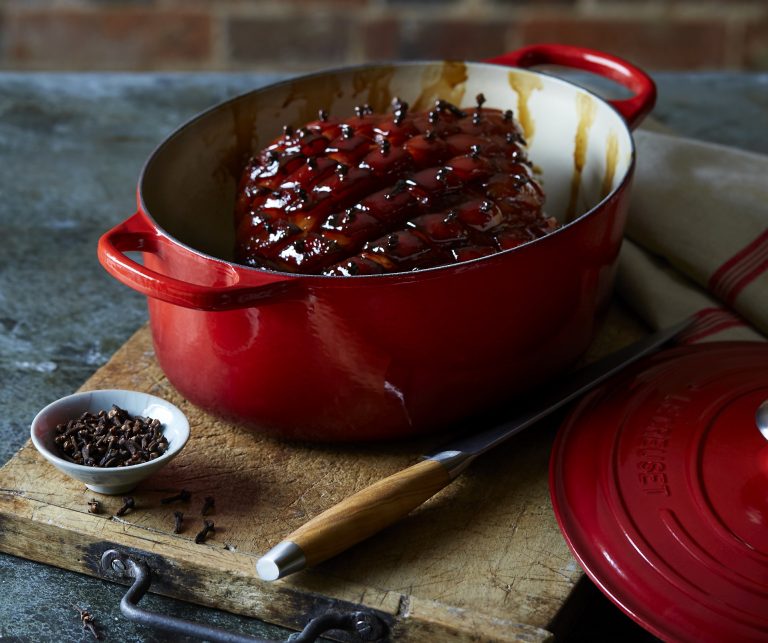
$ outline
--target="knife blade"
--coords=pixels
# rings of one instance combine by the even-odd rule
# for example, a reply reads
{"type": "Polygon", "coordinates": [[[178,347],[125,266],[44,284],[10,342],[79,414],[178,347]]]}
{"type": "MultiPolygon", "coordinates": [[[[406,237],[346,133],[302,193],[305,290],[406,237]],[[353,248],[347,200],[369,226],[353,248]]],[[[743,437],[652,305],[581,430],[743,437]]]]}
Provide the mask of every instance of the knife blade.
{"type": "Polygon", "coordinates": [[[475,459],[607,380],[627,366],[654,351],[688,327],[692,320],[688,319],[638,341],[572,373],[526,403],[524,408],[511,420],[501,422],[485,430],[457,439],[421,461],[358,492],[313,518],[271,549],[257,561],[256,571],[263,580],[273,581],[333,557],[397,521],[445,487],[475,459]]]}

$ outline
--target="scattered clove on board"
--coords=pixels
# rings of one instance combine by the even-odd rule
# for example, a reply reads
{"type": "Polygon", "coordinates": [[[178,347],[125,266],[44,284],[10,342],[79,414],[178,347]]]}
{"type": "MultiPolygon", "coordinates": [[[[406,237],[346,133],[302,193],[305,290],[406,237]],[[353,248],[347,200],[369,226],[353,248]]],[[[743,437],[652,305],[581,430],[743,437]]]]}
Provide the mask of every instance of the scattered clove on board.
{"type": "Polygon", "coordinates": [[[173,515],[174,515],[174,526],[173,533],[177,534],[181,533],[183,526],[183,513],[179,511],[175,511],[173,515]]]}
{"type": "Polygon", "coordinates": [[[88,630],[95,640],[101,640],[101,637],[95,626],[95,620],[93,616],[90,612],[75,605],[72,606],[79,614],[82,624],[84,630],[88,630]]]}
{"type": "Polygon", "coordinates": [[[97,514],[101,512],[100,502],[93,498],[87,503],[88,508],[88,512],[92,514],[97,514]]]}
{"type": "Polygon", "coordinates": [[[215,533],[214,522],[205,519],[203,529],[196,535],[195,540],[195,544],[200,544],[205,543],[209,533],[215,533]]]}
{"type": "Polygon", "coordinates": [[[135,508],[135,502],[133,497],[128,496],[123,498],[123,505],[116,511],[115,516],[120,517],[126,514],[130,510],[135,508]]]}

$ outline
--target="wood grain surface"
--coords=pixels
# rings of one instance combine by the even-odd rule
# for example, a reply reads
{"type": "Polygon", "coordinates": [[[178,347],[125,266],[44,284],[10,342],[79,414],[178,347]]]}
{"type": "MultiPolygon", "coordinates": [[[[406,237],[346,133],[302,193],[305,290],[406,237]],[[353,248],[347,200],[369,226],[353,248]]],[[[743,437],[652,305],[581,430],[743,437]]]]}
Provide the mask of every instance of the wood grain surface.
{"type": "MultiPolygon", "coordinates": [[[[546,468],[557,422],[539,424],[479,459],[460,477],[402,521],[323,564],[273,583],[259,580],[254,567],[259,556],[316,515],[363,488],[418,461],[419,455],[436,449],[446,436],[390,444],[360,445],[327,445],[288,443],[264,437],[244,427],[217,419],[186,402],[168,382],[155,361],[149,330],[143,326],[82,388],[125,388],[148,392],[176,403],[189,417],[192,435],[187,447],[171,464],[132,492],[137,507],[121,518],[113,517],[123,499],[101,495],[103,514],[88,514],[86,502],[96,495],[51,467],[28,442],[0,472],[0,551],[97,576],[100,555],[112,546],[140,557],[156,572],[152,591],[298,628],[329,607],[351,608],[358,605],[375,611],[390,625],[394,641],[536,641],[549,639],[548,625],[582,574],[559,532],[549,500],[546,468]],[[206,495],[215,496],[215,508],[210,517],[217,531],[204,545],[193,541],[202,524],[200,509],[206,495]],[[162,505],[160,500],[184,488],[192,491],[191,501],[162,505]],[[173,511],[184,511],[184,531],[173,534],[173,511]]],[[[646,332],[622,308],[614,306],[587,360],[623,346],[646,332]]]]}

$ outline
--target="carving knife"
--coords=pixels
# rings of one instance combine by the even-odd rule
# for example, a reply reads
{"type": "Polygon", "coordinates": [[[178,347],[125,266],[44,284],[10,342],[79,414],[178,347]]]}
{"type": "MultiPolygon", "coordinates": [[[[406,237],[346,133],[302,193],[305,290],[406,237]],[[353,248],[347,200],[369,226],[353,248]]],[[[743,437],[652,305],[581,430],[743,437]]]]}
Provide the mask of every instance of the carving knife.
{"type": "Polygon", "coordinates": [[[448,485],[476,458],[562,407],[608,379],[630,364],[655,350],[674,337],[689,325],[691,320],[687,320],[660,331],[570,374],[524,405],[514,419],[502,422],[488,429],[467,435],[447,445],[439,452],[356,493],[307,522],[257,560],[257,573],[264,580],[273,581],[333,557],[397,521],[448,485]]]}

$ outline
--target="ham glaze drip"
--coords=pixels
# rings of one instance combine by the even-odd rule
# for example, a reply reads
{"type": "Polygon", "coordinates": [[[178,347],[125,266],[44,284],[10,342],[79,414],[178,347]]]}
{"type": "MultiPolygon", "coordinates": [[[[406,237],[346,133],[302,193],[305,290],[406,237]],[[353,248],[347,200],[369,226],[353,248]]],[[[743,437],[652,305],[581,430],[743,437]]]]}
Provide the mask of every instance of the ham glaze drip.
{"type": "Polygon", "coordinates": [[[376,114],[367,106],[357,107],[355,116],[345,120],[330,118],[321,110],[319,119],[296,130],[286,125],[283,135],[249,161],[239,184],[235,212],[237,261],[250,266],[294,273],[346,276],[408,271],[465,261],[509,249],[555,230],[556,220],[543,214],[544,193],[532,175],[523,139],[511,111],[483,108],[484,96],[478,95],[476,108],[464,110],[439,99],[431,112],[409,113],[407,103],[393,100],[393,114],[376,114]]]}

